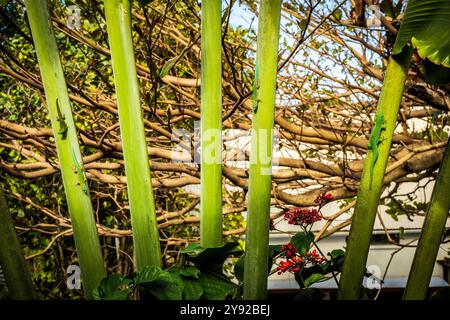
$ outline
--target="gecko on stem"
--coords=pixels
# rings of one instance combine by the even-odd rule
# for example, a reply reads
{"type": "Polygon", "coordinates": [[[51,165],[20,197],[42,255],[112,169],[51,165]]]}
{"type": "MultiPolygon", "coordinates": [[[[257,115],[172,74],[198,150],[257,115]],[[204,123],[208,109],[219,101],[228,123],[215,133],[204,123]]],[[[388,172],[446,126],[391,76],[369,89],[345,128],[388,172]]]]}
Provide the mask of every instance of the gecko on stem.
{"type": "Polygon", "coordinates": [[[56,98],[56,102],[57,116],[57,120],[59,123],[59,129],[58,134],[61,134],[63,140],[66,139],[67,135],[68,127],[66,123],[65,122],[65,118],[62,113],[60,108],[58,98],[56,98]]]}
{"type": "Polygon", "coordinates": [[[381,135],[382,131],[386,129],[386,125],[385,121],[384,116],[381,111],[377,111],[375,115],[374,121],[374,125],[372,130],[368,146],[368,150],[371,150],[373,154],[372,161],[370,167],[370,190],[372,186],[374,167],[379,157],[379,152],[378,147],[385,139],[381,139],[381,135]]]}
{"type": "Polygon", "coordinates": [[[87,195],[89,194],[88,191],[88,186],[84,170],[82,163],[78,162],[74,152],[72,149],[72,156],[74,164],[73,170],[76,175],[77,173],[78,180],[77,185],[79,185],[82,187],[82,191],[87,195]]]}

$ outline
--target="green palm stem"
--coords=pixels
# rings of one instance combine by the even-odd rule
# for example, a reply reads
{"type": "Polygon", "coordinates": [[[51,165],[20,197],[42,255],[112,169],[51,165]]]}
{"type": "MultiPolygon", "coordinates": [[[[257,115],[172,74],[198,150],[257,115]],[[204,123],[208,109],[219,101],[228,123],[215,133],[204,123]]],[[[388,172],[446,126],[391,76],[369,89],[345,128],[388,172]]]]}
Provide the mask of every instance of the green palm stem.
{"type": "Polygon", "coordinates": [[[426,296],[441,241],[445,231],[445,227],[450,209],[450,199],[449,195],[450,185],[450,144],[448,141],[443,161],[440,167],[439,173],[425,219],[421,234],[412,264],[403,298],[405,300],[424,300],[426,296]]]}
{"type": "Polygon", "coordinates": [[[373,151],[369,149],[366,156],[355,208],[352,219],[352,223],[347,245],[344,263],[339,285],[338,299],[353,300],[360,298],[362,281],[364,277],[372,232],[383,184],[383,180],[391,146],[392,138],[396,124],[398,112],[402,97],[408,69],[412,54],[412,50],[406,47],[404,52],[395,58],[391,57],[386,70],[384,81],[377,107],[377,112],[381,112],[384,116],[386,127],[381,133],[380,138],[381,143],[378,147],[379,156],[374,166],[372,183],[370,179],[370,173],[373,157],[373,151]]]}
{"type": "Polygon", "coordinates": [[[201,216],[200,225],[200,238],[202,247],[220,247],[222,243],[222,171],[221,167],[222,157],[222,121],[221,117],[222,105],[221,80],[221,0],[203,0],[201,10],[202,14],[201,23],[201,191],[200,212],[201,216]]]}
{"type": "Polygon", "coordinates": [[[258,34],[256,58],[252,129],[249,182],[247,228],[246,235],[246,255],[244,269],[244,299],[265,299],[267,295],[268,259],[269,229],[271,188],[272,134],[274,122],[275,96],[281,8],[281,0],[261,0],[258,27],[258,34]]]}
{"type": "Polygon", "coordinates": [[[161,266],[161,255],[154,200],[152,188],[151,177],[147,149],[148,151],[140,102],[139,88],[135,66],[135,61],[131,30],[131,0],[105,0],[104,3],[108,35],[111,52],[114,77],[117,96],[119,118],[122,142],[130,210],[133,233],[134,251],[137,271],[141,270],[146,266],[161,266]]]}
{"type": "Polygon", "coordinates": [[[37,299],[31,279],[22,253],[22,249],[16,234],[13,220],[10,214],[6,199],[1,188],[0,189],[0,265],[4,274],[10,298],[14,300],[32,300],[37,299]]]}
{"type": "Polygon", "coordinates": [[[55,139],[56,145],[69,213],[70,215],[81,272],[85,295],[88,298],[92,298],[92,292],[106,275],[90,196],[83,165],[78,139],[65,80],[57,46],[50,19],[46,0],[26,0],[25,3],[40,70],[55,139]]]}

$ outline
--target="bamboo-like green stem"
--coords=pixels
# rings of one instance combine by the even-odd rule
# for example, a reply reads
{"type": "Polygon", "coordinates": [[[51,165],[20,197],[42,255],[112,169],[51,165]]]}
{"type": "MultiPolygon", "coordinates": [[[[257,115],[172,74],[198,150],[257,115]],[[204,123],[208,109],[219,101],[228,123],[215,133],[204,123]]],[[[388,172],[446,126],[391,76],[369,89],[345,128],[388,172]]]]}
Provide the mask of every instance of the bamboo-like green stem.
{"type": "Polygon", "coordinates": [[[146,266],[161,266],[161,256],[159,238],[149,164],[148,151],[140,102],[139,88],[135,66],[135,61],[131,30],[131,0],[105,0],[104,4],[107,24],[108,35],[111,51],[114,77],[117,96],[119,118],[125,165],[125,171],[127,178],[127,187],[133,232],[134,249],[137,271],[141,270],[146,266]]]}
{"type": "Polygon", "coordinates": [[[222,121],[221,117],[222,105],[221,82],[222,75],[221,68],[221,0],[202,0],[201,35],[201,192],[200,211],[201,215],[200,226],[200,238],[202,247],[218,247],[222,245],[222,174],[221,164],[222,160],[222,121]]]}
{"type": "Polygon", "coordinates": [[[1,188],[0,189],[0,265],[4,273],[9,293],[11,299],[16,300],[32,300],[37,299],[29,273],[23,256],[21,247],[14,228],[14,223],[9,210],[6,199],[1,188]]]}
{"type": "Polygon", "coordinates": [[[391,146],[392,138],[403,93],[405,81],[412,53],[411,48],[405,48],[405,52],[395,58],[391,57],[388,64],[382,89],[376,111],[383,114],[385,121],[385,130],[381,131],[380,142],[378,149],[379,155],[373,169],[373,180],[370,182],[373,156],[373,150],[368,150],[365,160],[356,206],[353,214],[350,234],[348,239],[346,253],[338,291],[338,299],[359,299],[366,265],[372,232],[383,184],[383,180],[391,146]]]}
{"type": "Polygon", "coordinates": [[[268,257],[270,208],[271,186],[272,150],[276,82],[281,6],[281,0],[261,0],[258,27],[257,50],[256,54],[254,107],[253,111],[249,182],[248,209],[246,239],[246,255],[244,269],[244,299],[265,299],[267,295],[268,257]]]}
{"type": "Polygon", "coordinates": [[[442,237],[444,233],[446,224],[450,209],[450,198],[449,194],[450,186],[450,142],[448,142],[443,160],[440,167],[439,175],[435,184],[430,204],[426,216],[422,230],[409,275],[407,285],[403,297],[404,300],[424,300],[426,296],[442,237]]]}
{"type": "Polygon", "coordinates": [[[50,19],[46,0],[26,0],[25,2],[39,65],[55,139],[66,197],[74,234],[85,294],[86,298],[91,298],[92,290],[96,288],[101,280],[106,274],[101,253],[99,240],[90,197],[76,131],[65,80],[57,46],[50,19]]]}

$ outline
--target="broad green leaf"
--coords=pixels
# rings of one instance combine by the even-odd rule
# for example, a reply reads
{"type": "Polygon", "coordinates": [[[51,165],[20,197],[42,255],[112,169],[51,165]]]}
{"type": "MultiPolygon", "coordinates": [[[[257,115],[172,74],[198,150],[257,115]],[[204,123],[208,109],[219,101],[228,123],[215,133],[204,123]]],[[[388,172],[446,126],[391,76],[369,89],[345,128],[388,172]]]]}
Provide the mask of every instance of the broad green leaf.
{"type": "Polygon", "coordinates": [[[183,286],[180,279],[175,275],[169,272],[165,271],[158,267],[150,266],[144,268],[141,272],[137,274],[134,281],[136,285],[148,291],[152,294],[157,298],[161,300],[182,300],[183,286]]]}
{"type": "Polygon", "coordinates": [[[193,277],[198,279],[199,277],[200,270],[194,266],[186,266],[188,267],[181,268],[180,272],[180,276],[181,275],[185,277],[193,277]]]}
{"type": "Polygon", "coordinates": [[[204,292],[204,288],[202,282],[198,279],[200,271],[194,267],[190,266],[186,268],[181,268],[179,267],[168,269],[168,272],[178,277],[182,284],[182,300],[199,300],[204,292]]]}
{"type": "Polygon", "coordinates": [[[203,284],[199,280],[195,280],[187,278],[183,278],[182,280],[183,288],[183,300],[199,300],[205,292],[203,284]]]}
{"type": "Polygon", "coordinates": [[[431,62],[427,59],[426,59],[422,61],[423,69],[423,73],[427,81],[433,84],[438,85],[443,85],[449,83],[450,83],[450,68],[447,68],[441,65],[437,65],[431,62]]]}
{"type": "Polygon", "coordinates": [[[396,55],[402,52],[405,45],[411,44],[417,49],[418,53],[423,59],[427,58],[435,64],[450,68],[450,29],[449,25],[450,17],[450,1],[446,0],[410,0],[405,11],[404,19],[400,26],[394,46],[393,54],[396,55]]]}
{"type": "Polygon", "coordinates": [[[186,256],[187,259],[195,264],[197,268],[202,269],[206,269],[213,272],[221,274],[222,272],[223,264],[226,258],[227,258],[231,255],[238,256],[243,253],[241,249],[240,244],[236,242],[228,242],[224,246],[216,248],[207,248],[203,250],[190,250],[186,256]]]}
{"type": "Polygon", "coordinates": [[[322,274],[318,273],[314,273],[304,280],[304,283],[305,287],[308,287],[314,283],[319,281],[325,278],[326,277],[322,274]]]}
{"type": "Polygon", "coordinates": [[[345,251],[341,249],[336,249],[334,250],[327,254],[332,258],[330,259],[334,262],[344,258],[345,254],[345,251]]]}
{"type": "Polygon", "coordinates": [[[133,290],[130,288],[131,280],[119,274],[115,274],[107,277],[102,280],[99,286],[93,292],[93,298],[99,300],[127,300],[130,296],[133,290]]]}
{"type": "Polygon", "coordinates": [[[295,272],[294,276],[301,289],[305,287],[305,280],[307,279],[314,274],[318,274],[325,275],[329,273],[331,273],[331,267],[329,263],[325,263],[321,265],[314,265],[310,267],[301,269],[301,271],[295,272]]]}
{"type": "Polygon", "coordinates": [[[136,285],[139,285],[153,282],[163,271],[161,268],[152,266],[150,267],[146,267],[140,272],[135,276],[134,281],[136,285]]]}
{"type": "Polygon", "coordinates": [[[298,232],[292,237],[290,243],[294,246],[298,253],[302,255],[306,254],[309,250],[314,239],[314,236],[312,232],[306,232],[308,233],[302,232],[298,232]]]}
{"type": "Polygon", "coordinates": [[[186,254],[193,255],[197,255],[201,252],[205,250],[204,249],[199,243],[191,243],[193,244],[189,244],[185,249],[181,251],[181,253],[186,254]]]}
{"type": "Polygon", "coordinates": [[[245,258],[245,254],[241,256],[235,264],[234,267],[234,274],[238,280],[242,282],[244,278],[244,272],[245,258]]]}
{"type": "Polygon", "coordinates": [[[212,300],[224,300],[231,295],[237,290],[238,286],[227,279],[207,272],[200,272],[200,280],[203,286],[205,291],[201,299],[212,300]]]}

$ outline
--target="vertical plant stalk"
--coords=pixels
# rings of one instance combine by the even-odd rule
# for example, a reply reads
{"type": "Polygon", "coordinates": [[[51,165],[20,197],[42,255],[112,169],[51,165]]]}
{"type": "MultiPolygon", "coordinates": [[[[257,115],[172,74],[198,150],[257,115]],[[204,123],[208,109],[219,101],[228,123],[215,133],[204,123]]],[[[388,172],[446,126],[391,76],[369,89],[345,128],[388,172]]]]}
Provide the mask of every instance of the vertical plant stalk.
{"type": "Polygon", "coordinates": [[[218,247],[222,245],[222,223],[222,171],[221,167],[222,159],[222,121],[221,117],[222,107],[221,80],[222,76],[221,63],[221,0],[203,0],[201,10],[202,14],[201,23],[201,143],[201,192],[200,211],[201,215],[200,226],[200,238],[202,247],[218,247]]]}
{"type": "Polygon", "coordinates": [[[250,161],[248,208],[246,239],[246,255],[244,269],[244,299],[265,299],[267,295],[268,257],[271,186],[272,134],[274,123],[275,96],[281,8],[281,0],[261,0],[258,27],[254,92],[252,128],[252,133],[250,161]]]}
{"type": "Polygon", "coordinates": [[[47,6],[47,0],[26,0],[25,3],[44,88],[56,144],[68,208],[70,215],[81,272],[85,294],[86,298],[92,298],[92,290],[97,287],[106,274],[101,253],[100,245],[90,196],[81,155],[75,126],[64,76],[47,6]]]}
{"type": "Polygon", "coordinates": [[[148,151],[140,102],[139,88],[135,66],[135,61],[131,30],[131,0],[105,0],[104,3],[109,41],[111,52],[113,69],[118,105],[118,109],[126,176],[127,176],[127,187],[133,233],[134,251],[137,270],[141,270],[146,266],[161,266],[161,256],[159,238],[148,156],[148,151]]]}
{"type": "Polygon", "coordinates": [[[21,247],[14,228],[14,223],[9,211],[6,199],[1,188],[0,189],[0,265],[3,271],[11,299],[16,300],[32,300],[37,299],[29,273],[23,256],[21,247]]]}
{"type": "Polygon", "coordinates": [[[354,300],[360,298],[362,282],[364,277],[371,237],[382,188],[384,175],[388,160],[399,108],[402,99],[405,81],[412,54],[411,48],[405,48],[404,52],[395,58],[391,57],[386,70],[384,81],[376,111],[384,116],[385,124],[385,129],[381,131],[380,138],[381,142],[378,146],[378,158],[373,167],[373,179],[371,174],[372,162],[374,158],[374,151],[369,149],[366,156],[355,208],[352,219],[352,223],[346,251],[344,263],[339,285],[338,299],[345,299],[354,300]]]}
{"type": "Polygon", "coordinates": [[[448,142],[443,160],[441,164],[438,177],[433,192],[431,200],[424,223],[409,275],[407,285],[403,297],[404,300],[424,300],[426,296],[435,263],[442,237],[444,234],[446,221],[449,215],[450,205],[450,199],[449,195],[450,185],[450,142],[448,142]]]}

